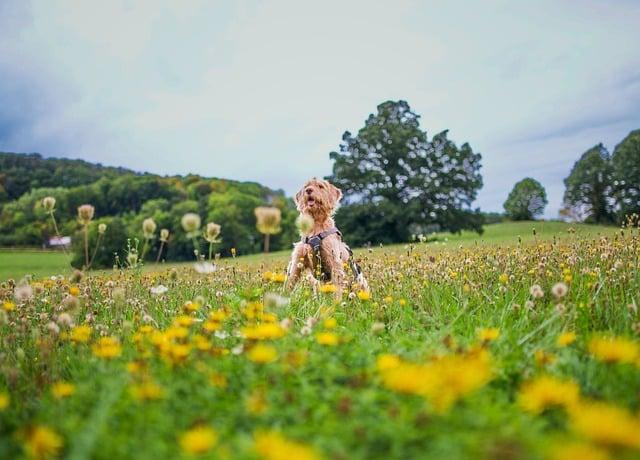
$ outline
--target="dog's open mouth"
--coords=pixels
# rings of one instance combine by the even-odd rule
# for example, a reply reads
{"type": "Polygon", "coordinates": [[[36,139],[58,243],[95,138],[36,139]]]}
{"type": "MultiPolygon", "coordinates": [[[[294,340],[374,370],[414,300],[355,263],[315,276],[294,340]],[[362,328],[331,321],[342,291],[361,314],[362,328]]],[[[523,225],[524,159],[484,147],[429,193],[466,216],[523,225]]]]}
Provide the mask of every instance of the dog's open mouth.
{"type": "Polygon", "coordinates": [[[311,197],[308,197],[307,200],[307,204],[309,207],[313,207],[314,206],[316,202],[315,198],[311,197]]]}

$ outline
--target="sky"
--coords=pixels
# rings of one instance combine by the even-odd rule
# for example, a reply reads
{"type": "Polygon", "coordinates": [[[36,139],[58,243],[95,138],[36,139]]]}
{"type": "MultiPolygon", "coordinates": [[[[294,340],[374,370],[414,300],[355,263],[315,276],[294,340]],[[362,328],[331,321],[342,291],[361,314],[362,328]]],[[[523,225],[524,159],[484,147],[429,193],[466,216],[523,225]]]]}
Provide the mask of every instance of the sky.
{"type": "Polygon", "coordinates": [[[611,150],[629,131],[640,127],[640,0],[509,2],[500,0],[390,1],[128,1],[52,1],[0,0],[0,151],[38,152],[45,156],[76,158],[162,174],[195,174],[259,182],[292,195],[307,178],[331,174],[330,152],[338,149],[343,131],[356,132],[381,101],[404,99],[421,118],[421,126],[430,136],[446,129],[457,144],[467,142],[482,155],[484,185],[475,204],[485,211],[499,211],[514,183],[529,175],[542,183],[548,194],[547,218],[557,217],[564,189],[563,180],[581,154],[600,141],[611,150]]]}

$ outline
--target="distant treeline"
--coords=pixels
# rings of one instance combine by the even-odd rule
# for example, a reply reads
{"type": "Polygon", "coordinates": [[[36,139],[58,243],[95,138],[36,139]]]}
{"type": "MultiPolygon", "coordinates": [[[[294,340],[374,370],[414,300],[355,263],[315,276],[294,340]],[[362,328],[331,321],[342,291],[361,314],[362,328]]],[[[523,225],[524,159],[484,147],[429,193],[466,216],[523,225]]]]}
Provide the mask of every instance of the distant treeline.
{"type": "MultiPolygon", "coordinates": [[[[74,245],[83,240],[78,233],[77,208],[86,203],[94,205],[96,216],[89,232],[92,246],[97,238],[97,227],[101,222],[108,225],[93,266],[109,266],[113,264],[115,251],[121,256],[128,239],[142,238],[142,220],[152,217],[159,229],[167,228],[171,235],[162,258],[169,260],[193,260],[193,246],[182,230],[180,220],[186,212],[195,212],[201,216],[204,223],[212,221],[222,225],[222,242],[216,245],[215,251],[227,256],[234,247],[238,255],[261,251],[262,237],[256,229],[254,208],[267,204],[280,208],[282,213],[282,232],[271,238],[271,249],[276,250],[289,247],[296,237],[294,221],[297,214],[293,203],[281,190],[273,190],[256,183],[207,178],[196,175],[164,177],[151,174],[140,174],[121,168],[104,167],[78,160],[46,159],[37,154],[25,155],[10,153],[0,153],[2,202],[0,200],[0,246],[43,246],[55,233],[53,225],[42,205],[42,198],[52,195],[56,200],[55,212],[61,235],[73,235],[74,245]]],[[[156,238],[147,254],[149,259],[155,258],[160,241],[156,238]]]]}

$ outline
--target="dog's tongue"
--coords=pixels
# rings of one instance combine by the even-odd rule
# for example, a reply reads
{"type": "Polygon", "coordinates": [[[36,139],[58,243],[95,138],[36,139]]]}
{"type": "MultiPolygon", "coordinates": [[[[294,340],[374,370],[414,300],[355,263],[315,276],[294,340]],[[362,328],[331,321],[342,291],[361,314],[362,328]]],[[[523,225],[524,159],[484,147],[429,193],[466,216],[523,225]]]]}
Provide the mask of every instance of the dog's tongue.
{"type": "Polygon", "coordinates": [[[313,198],[309,198],[307,201],[307,202],[309,206],[313,206],[315,203],[315,199],[313,198]]]}

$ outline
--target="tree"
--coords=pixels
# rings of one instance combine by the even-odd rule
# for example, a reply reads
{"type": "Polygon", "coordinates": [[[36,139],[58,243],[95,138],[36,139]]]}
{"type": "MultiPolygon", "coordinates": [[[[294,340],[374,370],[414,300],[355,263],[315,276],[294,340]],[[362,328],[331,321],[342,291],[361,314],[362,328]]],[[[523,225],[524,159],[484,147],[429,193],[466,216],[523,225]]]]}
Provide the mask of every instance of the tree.
{"type": "Polygon", "coordinates": [[[625,216],[635,213],[640,214],[640,130],[636,130],[629,133],[615,148],[611,160],[614,179],[614,194],[620,214],[620,220],[624,222],[625,216]]]}
{"type": "MultiPolygon", "coordinates": [[[[423,233],[431,229],[458,231],[469,228],[481,232],[482,218],[477,210],[473,211],[470,207],[483,183],[479,173],[481,156],[466,143],[459,147],[447,138],[447,131],[443,131],[429,140],[426,133],[420,129],[419,118],[405,101],[387,101],[377,106],[377,113],[370,115],[355,137],[349,132],[344,133],[339,152],[331,152],[330,157],[334,162],[332,175],[327,178],[344,192],[343,206],[335,218],[348,236],[352,230],[372,241],[407,241],[412,233],[423,233]],[[367,219],[367,215],[377,217],[367,219]]],[[[367,241],[355,241],[348,237],[353,244],[360,244],[367,241]]]]}
{"type": "Polygon", "coordinates": [[[531,178],[526,178],[515,184],[507,199],[504,204],[504,208],[508,217],[513,220],[532,220],[537,216],[541,216],[548,202],[545,189],[539,182],[531,178]]]}
{"type": "Polygon", "coordinates": [[[596,223],[610,223],[614,222],[613,203],[611,198],[613,179],[609,151],[600,143],[585,152],[574,165],[569,175],[564,181],[566,188],[564,196],[565,207],[574,209],[574,214],[585,216],[585,220],[596,223]]]}

